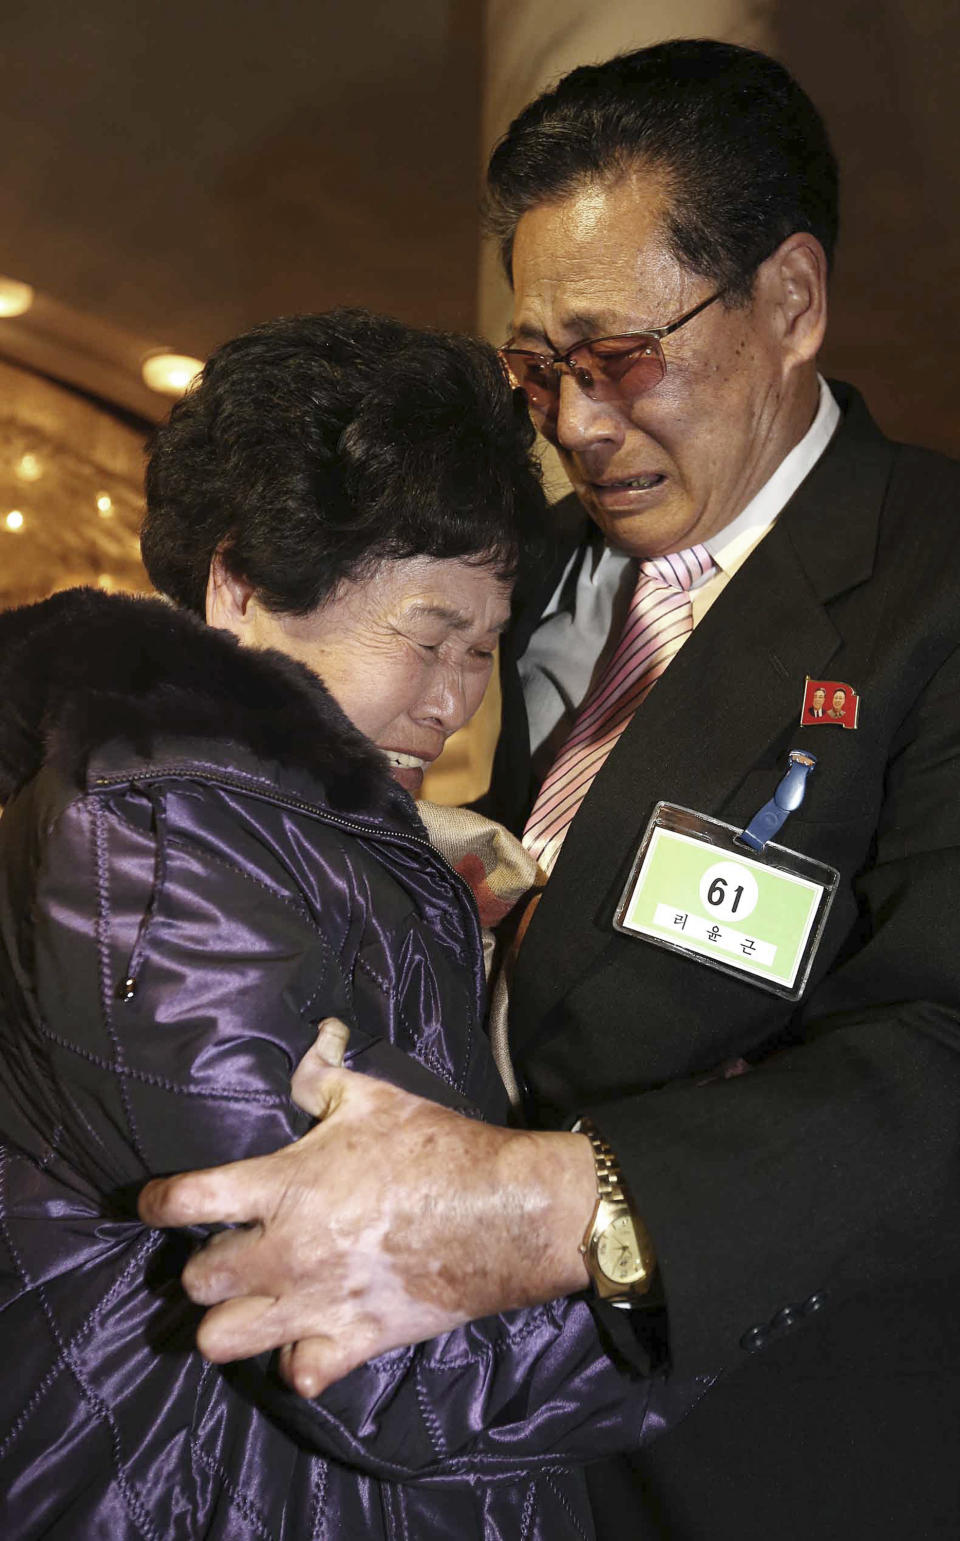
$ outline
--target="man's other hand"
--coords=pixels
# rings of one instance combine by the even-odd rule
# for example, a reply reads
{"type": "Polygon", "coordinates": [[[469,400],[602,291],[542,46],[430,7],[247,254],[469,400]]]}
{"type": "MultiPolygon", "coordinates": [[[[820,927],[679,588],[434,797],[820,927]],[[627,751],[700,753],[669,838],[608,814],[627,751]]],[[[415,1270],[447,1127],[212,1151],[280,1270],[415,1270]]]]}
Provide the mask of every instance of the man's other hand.
{"type": "Polygon", "coordinates": [[[192,1257],[183,1274],[184,1288],[194,1301],[209,1307],[198,1332],[198,1347],[213,1362],[225,1362],[281,1347],[281,1373],[302,1396],[314,1396],[362,1362],[391,1348],[433,1337],[470,1319],[542,1301],[586,1287],[588,1279],[578,1248],[596,1199],[593,1156],[585,1136],[515,1131],[477,1122],[374,1079],[338,1067],[338,1028],[330,1021],[295,1074],[295,1100],[320,1121],[304,1138],[271,1155],[152,1182],[140,1194],[140,1216],[155,1227],[230,1224],[246,1228],[221,1232],[192,1257]]]}

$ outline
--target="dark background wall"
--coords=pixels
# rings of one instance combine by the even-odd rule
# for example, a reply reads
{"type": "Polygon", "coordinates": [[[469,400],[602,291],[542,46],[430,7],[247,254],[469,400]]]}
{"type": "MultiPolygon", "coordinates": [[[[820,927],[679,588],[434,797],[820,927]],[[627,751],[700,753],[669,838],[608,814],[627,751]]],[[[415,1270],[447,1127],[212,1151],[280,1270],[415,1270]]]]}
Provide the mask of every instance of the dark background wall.
{"type": "Polygon", "coordinates": [[[196,0],[94,0],[86,6],[63,0],[8,0],[3,16],[0,139],[6,150],[0,184],[0,273],[22,278],[60,300],[143,336],[201,356],[219,341],[276,312],[358,303],[420,321],[467,328],[473,321],[476,280],[476,168],[479,152],[480,0],[196,0]]]}
{"type": "Polygon", "coordinates": [[[960,56],[957,7],[940,0],[781,0],[775,15],[778,54],[804,85],[826,118],[840,162],[842,179],[841,236],[833,289],[826,369],[860,386],[884,429],[901,437],[960,454],[960,201],[956,169],[960,143],[960,56]]]}

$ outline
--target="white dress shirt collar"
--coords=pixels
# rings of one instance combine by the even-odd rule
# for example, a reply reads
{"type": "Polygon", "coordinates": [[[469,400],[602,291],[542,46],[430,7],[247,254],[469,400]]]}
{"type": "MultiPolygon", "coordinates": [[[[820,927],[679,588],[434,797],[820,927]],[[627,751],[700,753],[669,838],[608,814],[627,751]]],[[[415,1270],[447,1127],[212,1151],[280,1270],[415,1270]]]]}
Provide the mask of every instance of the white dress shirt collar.
{"type": "Polygon", "coordinates": [[[783,459],[773,474],[743,510],[728,526],[704,542],[718,569],[729,578],[733,576],[771,526],[824,451],[840,420],[840,409],[825,380],[819,376],[819,404],[813,422],[805,435],[783,459]]]}

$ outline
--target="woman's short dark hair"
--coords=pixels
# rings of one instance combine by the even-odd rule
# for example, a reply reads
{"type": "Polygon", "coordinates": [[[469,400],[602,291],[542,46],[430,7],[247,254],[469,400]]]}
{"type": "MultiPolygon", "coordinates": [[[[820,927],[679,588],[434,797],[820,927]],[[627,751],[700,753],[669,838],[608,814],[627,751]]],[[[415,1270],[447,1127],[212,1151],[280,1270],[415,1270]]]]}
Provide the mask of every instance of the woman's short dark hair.
{"type": "Polygon", "coordinates": [[[494,350],[476,339],[421,331],[357,309],[273,320],[224,345],[211,357],[196,383],[156,433],[147,470],[147,512],[140,540],[146,569],[158,590],[202,616],[210,559],[220,549],[230,571],[249,580],[262,603],[279,613],[304,614],[319,605],[346,579],[362,577],[383,559],[423,555],[483,561],[505,576],[512,576],[523,552],[542,532],[544,501],[532,448],[533,434],[521,396],[509,388],[494,350]]]}
{"type": "Polygon", "coordinates": [[[573,71],[518,115],[492,154],[488,173],[487,224],[498,239],[508,279],[516,224],[528,209],[569,196],[591,182],[620,178],[640,166],[665,174],[670,205],[665,232],[675,258],[728,292],[728,304],[749,299],[755,270],[791,234],[805,230],[818,238],[832,263],[838,224],[837,167],[824,124],[810,100],[780,63],[762,53],[709,39],[669,41],[573,71]]]}

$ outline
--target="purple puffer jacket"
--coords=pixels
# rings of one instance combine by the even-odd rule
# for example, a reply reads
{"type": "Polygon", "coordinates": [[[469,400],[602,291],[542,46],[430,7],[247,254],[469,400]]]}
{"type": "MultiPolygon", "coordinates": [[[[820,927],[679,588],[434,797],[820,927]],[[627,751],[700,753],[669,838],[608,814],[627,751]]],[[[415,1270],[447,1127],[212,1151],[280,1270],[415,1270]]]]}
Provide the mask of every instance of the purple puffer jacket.
{"type": "Polygon", "coordinates": [[[0,1327],[5,1365],[0,1392],[0,1534],[5,1540],[306,1541],[310,1538],[495,1538],[552,1541],[593,1535],[579,1461],[643,1441],[698,1392],[629,1378],[603,1352],[586,1303],[576,1300],[483,1320],[428,1344],[382,1356],[308,1404],[285,1391],[268,1358],[214,1369],[191,1346],[198,1315],[177,1284],[192,1238],[148,1232],[135,1215],[136,1192],[148,1176],[267,1152],[302,1134],[310,1122],[288,1099],[289,1078],[323,1015],[337,1013],[352,1027],[348,1063],[477,1116],[500,1119],[505,1106],[481,1024],[483,982],[477,918],[469,892],[428,844],[412,804],[311,674],[277,655],[251,653],[163,604],[78,591],[0,618],[0,1111],[0,1327]]]}

